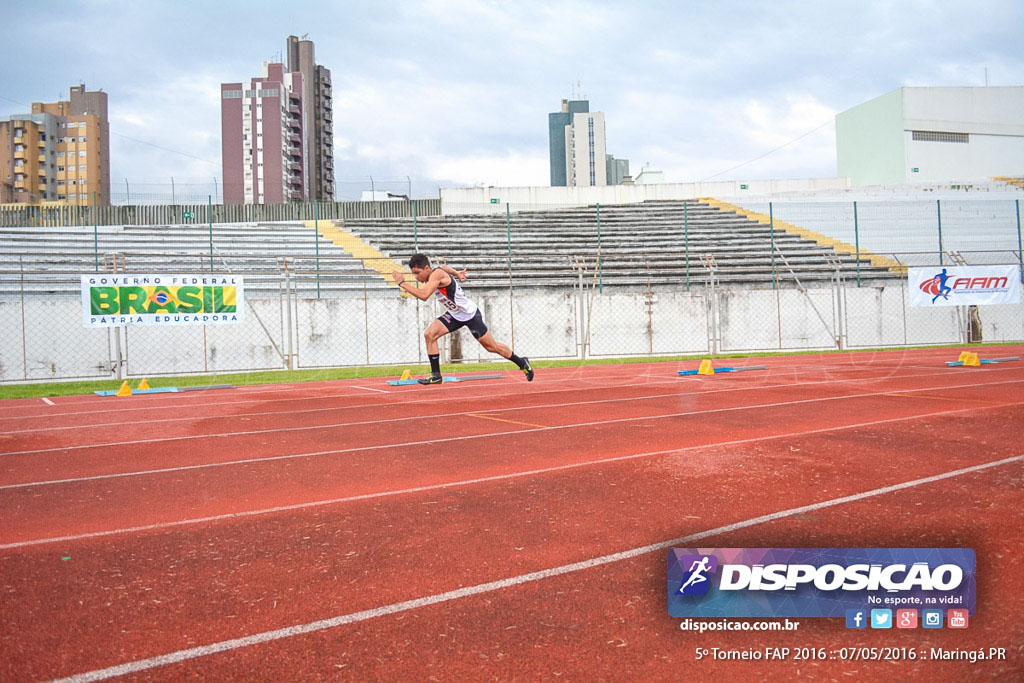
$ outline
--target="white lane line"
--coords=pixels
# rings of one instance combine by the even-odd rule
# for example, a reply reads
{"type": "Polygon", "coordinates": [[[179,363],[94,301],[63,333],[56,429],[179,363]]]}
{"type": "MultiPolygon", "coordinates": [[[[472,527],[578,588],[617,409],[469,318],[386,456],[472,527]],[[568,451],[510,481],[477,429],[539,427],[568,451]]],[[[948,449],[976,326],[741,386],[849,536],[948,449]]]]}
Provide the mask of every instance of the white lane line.
{"type": "Polygon", "coordinates": [[[352,388],[365,390],[367,391],[383,393],[392,393],[386,390],[360,386],[352,385],[352,388]]]}
{"type": "Polygon", "coordinates": [[[780,439],[794,438],[928,418],[976,411],[980,409],[976,406],[911,416],[878,420],[834,427],[821,428],[690,446],[681,448],[644,452],[490,476],[403,489],[383,491],[302,503],[145,525],[87,533],[14,542],[0,545],[1,550],[59,542],[64,542],[143,531],[162,529],[318,507],[357,501],[390,497],[422,492],[462,487],[475,484],[517,479],[536,475],[665,455],[669,455],[735,446],[780,439]]]}
{"type": "MultiPolygon", "coordinates": [[[[244,386],[236,387],[235,392],[246,394],[246,400],[235,399],[192,403],[187,401],[188,393],[177,393],[159,394],[148,397],[147,405],[117,403],[119,412],[164,410],[170,406],[181,407],[230,406],[249,403],[265,403],[272,400],[277,403],[338,398],[357,398],[361,395],[353,392],[333,393],[340,389],[352,387],[344,382],[378,378],[363,378],[333,381],[324,385],[321,391],[304,383],[283,388],[278,385],[268,385],[276,388],[247,390],[244,386]]],[[[612,382],[618,380],[627,383],[637,377],[620,373],[606,373],[591,376],[596,379],[605,379],[612,382]]],[[[69,397],[61,405],[66,408],[87,405],[96,405],[95,396],[85,400],[76,401],[69,397]]],[[[61,415],[85,415],[111,412],[109,406],[104,409],[78,411],[71,410],[61,415]]],[[[545,386],[579,381],[574,376],[547,380],[545,386]]],[[[44,415],[13,415],[0,417],[0,421],[30,419],[44,415]]],[[[660,377],[667,383],[674,383],[678,380],[673,369],[660,377]]],[[[473,384],[451,384],[452,389],[473,389],[473,384]]],[[[11,406],[10,410],[31,409],[31,404],[11,406]]],[[[561,368],[543,368],[544,372],[548,373],[561,368]]],[[[573,389],[552,389],[551,392],[577,390],[573,389]]],[[[513,390],[502,395],[518,395],[513,390]]],[[[494,395],[493,389],[485,395],[494,395]]]]}
{"type": "MultiPolygon", "coordinates": [[[[293,401],[306,401],[314,399],[355,398],[358,394],[344,393],[326,393],[334,387],[334,382],[325,384],[325,393],[312,396],[305,392],[302,396],[292,397],[280,395],[299,391],[308,392],[306,387],[292,386],[286,388],[261,389],[241,387],[236,390],[258,397],[247,401],[212,401],[204,403],[186,403],[186,407],[233,406],[248,403],[265,403],[271,399],[278,403],[293,401]],[[269,395],[260,397],[261,393],[269,395]]],[[[890,361],[884,359],[873,362],[865,369],[863,360],[854,359],[844,362],[825,365],[809,365],[806,359],[791,364],[774,364],[769,367],[768,373],[791,370],[796,371],[807,370],[807,374],[826,372],[845,372],[856,368],[860,372],[892,370],[907,367],[896,358],[890,361]],[[890,362],[897,362],[894,366],[887,365],[890,362]]],[[[119,403],[118,412],[165,410],[170,405],[181,408],[183,395],[169,395],[159,404],[140,406],[131,406],[119,403]]],[[[637,378],[636,374],[623,376],[621,372],[601,374],[588,374],[585,379],[590,380],[604,379],[613,380],[628,380],[637,378]]],[[[674,376],[674,368],[679,366],[679,362],[663,362],[655,365],[673,366],[671,376],[664,382],[655,382],[627,383],[619,386],[638,386],[654,383],[679,383],[679,378],[674,376]]],[[[100,410],[70,411],[59,415],[110,414],[110,408],[100,410]]],[[[0,417],[0,421],[32,419],[41,415],[20,415],[18,416],[0,417]]],[[[584,378],[573,376],[560,378],[544,384],[570,382],[577,382],[584,378]]],[[[87,401],[63,401],[62,407],[91,404],[96,402],[88,399],[87,401]]],[[[564,376],[563,368],[545,368],[545,373],[555,371],[564,376]]],[[[559,393],[563,391],[578,391],[578,389],[556,389],[546,393],[559,393]]],[[[942,371],[932,374],[949,374],[949,368],[942,367],[942,371]]],[[[999,369],[1005,371],[1015,369],[1010,366],[1004,366],[999,369]]],[[[656,376],[645,372],[638,375],[642,377],[656,376]]],[[[504,393],[500,395],[512,396],[519,395],[514,392],[504,393]]],[[[834,380],[837,381],[857,381],[857,377],[849,380],[834,380]]],[[[496,396],[492,390],[486,396],[496,396]]],[[[584,368],[594,368],[603,366],[584,366],[584,368]]],[[[12,410],[18,408],[31,406],[14,406],[12,410]]],[[[151,397],[154,401],[160,397],[151,397]]],[[[753,362],[754,358],[746,359],[753,362]]],[[[771,359],[767,357],[759,360],[771,359]]]]}
{"type": "MultiPolygon", "coordinates": [[[[497,432],[459,437],[343,449],[303,454],[297,454],[212,463],[205,466],[221,466],[267,460],[359,451],[380,448],[401,447],[514,434],[532,431],[569,429],[577,427],[710,414],[743,410],[752,410],[850,399],[889,396],[897,392],[890,390],[788,401],[699,410],[560,425],[526,430],[497,432]]],[[[189,440],[205,440],[264,434],[322,430],[417,420],[437,420],[439,416],[435,414],[353,422],[346,422],[316,425],[176,436],[113,442],[96,443],[14,451],[0,453],[0,458],[22,455],[78,451],[119,446],[133,446],[189,440]]],[[[442,417],[451,418],[475,414],[556,408],[626,401],[616,398],[587,401],[448,413],[442,417]]],[[[901,394],[1024,383],[1024,379],[897,390],[901,394]]],[[[28,484],[0,485],[1,490],[28,484]]],[[[629,402],[660,396],[648,397],[631,397],[629,402]]],[[[51,483],[78,480],[66,479],[43,483],[51,483]]],[[[179,468],[170,468],[156,471],[174,471],[179,468]]],[[[104,478],[121,475],[113,474],[97,478],[104,478]]],[[[187,466],[180,469],[190,469],[198,466],[187,466]]]]}
{"type": "Polygon", "coordinates": [[[102,680],[224,652],[342,626],[402,612],[522,585],[618,562],[679,546],[687,546],[697,541],[797,515],[842,505],[1005,465],[1024,461],[1024,454],[999,460],[833,499],[768,514],[702,531],[678,538],[541,570],[338,616],[187,649],[71,676],[60,680],[77,683],[102,680]]]}
{"type": "MultiPolygon", "coordinates": [[[[385,391],[395,399],[386,403],[370,404],[364,402],[354,405],[321,407],[306,409],[290,409],[222,415],[210,415],[207,419],[222,419],[227,420],[250,417],[293,415],[327,412],[333,413],[379,407],[402,407],[436,403],[436,399],[404,400],[405,394],[385,391]]],[[[653,395],[639,398],[676,396],[680,397],[809,386],[825,384],[863,384],[893,380],[891,375],[863,377],[769,384],[730,386],[725,388],[696,390],[653,395]]],[[[97,424],[52,426],[0,432],[4,435],[19,435],[31,433],[91,429],[109,429],[116,426],[129,425],[138,426],[138,420],[119,422],[105,422],[97,424]]],[[[0,422],[6,419],[31,420],[44,416],[48,419],[97,413],[110,417],[110,410],[100,411],[75,411],[64,413],[1,418],[0,422]]],[[[636,387],[649,387],[656,384],[682,386],[682,382],[677,377],[663,381],[653,382],[649,381],[614,385],[600,385],[601,389],[618,389],[636,387]]],[[[499,399],[525,396],[518,393],[489,393],[477,395],[463,395],[458,398],[462,401],[481,398],[499,399]]],[[[949,367],[936,372],[934,368],[924,368],[931,372],[903,375],[897,379],[915,379],[950,375],[949,367]]],[[[147,419],[146,424],[196,421],[195,415],[169,418],[147,419]]],[[[556,394],[577,394],[581,391],[577,389],[560,389],[531,393],[531,397],[556,394]]],[[[246,402],[193,404],[178,407],[194,408],[227,405],[237,406],[246,402]]],[[[167,405],[151,408],[126,408],[118,412],[132,412],[152,409],[167,410],[167,405]]],[[[355,394],[331,394],[320,398],[358,398],[355,394]]],[[[608,399],[604,402],[631,401],[636,397],[608,399]]],[[[547,404],[550,406],[577,405],[581,402],[547,404]]],[[[545,406],[521,406],[505,410],[526,409],[545,406]]],[[[265,401],[253,401],[250,403],[265,403],[265,401]]]]}
{"type": "Polygon", "coordinates": [[[48,405],[53,406],[55,406],[55,403],[50,400],[50,399],[46,397],[42,397],[41,400],[48,405]]]}

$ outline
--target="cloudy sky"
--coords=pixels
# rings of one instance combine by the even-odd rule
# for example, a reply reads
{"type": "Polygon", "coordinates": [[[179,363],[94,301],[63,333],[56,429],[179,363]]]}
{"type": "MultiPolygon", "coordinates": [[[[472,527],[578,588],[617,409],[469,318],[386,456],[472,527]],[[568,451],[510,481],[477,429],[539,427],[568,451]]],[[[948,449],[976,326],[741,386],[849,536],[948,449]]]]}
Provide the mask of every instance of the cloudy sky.
{"type": "Polygon", "coordinates": [[[336,166],[340,198],[357,198],[373,176],[378,188],[404,190],[410,181],[417,196],[436,196],[438,185],[548,185],[547,116],[579,86],[594,111],[605,111],[608,152],[629,160],[634,175],[647,163],[672,181],[836,176],[833,115],[900,86],[976,86],[989,85],[1024,85],[1024,4],[1021,0],[929,1],[925,0],[611,1],[462,0],[293,2],[160,0],[39,0],[8,5],[0,31],[0,118],[28,111],[30,102],[66,99],[69,85],[80,83],[109,92],[113,184],[129,183],[137,193],[173,177],[179,186],[201,188],[220,179],[219,84],[259,76],[262,60],[278,59],[289,33],[315,40],[317,61],[333,71],[336,166]]]}

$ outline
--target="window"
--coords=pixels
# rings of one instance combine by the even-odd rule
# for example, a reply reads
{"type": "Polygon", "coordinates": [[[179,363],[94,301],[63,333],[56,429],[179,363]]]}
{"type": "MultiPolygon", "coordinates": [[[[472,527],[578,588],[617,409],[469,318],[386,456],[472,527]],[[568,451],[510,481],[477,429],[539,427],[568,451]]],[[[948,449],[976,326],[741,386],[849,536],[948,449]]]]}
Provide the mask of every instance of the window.
{"type": "Polygon", "coordinates": [[[61,165],[62,166],[57,166],[58,173],[59,172],[63,172],[65,171],[65,167],[61,165]]]}
{"type": "Polygon", "coordinates": [[[81,143],[87,142],[87,138],[83,136],[78,138],[79,142],[83,142],[81,143]]]}
{"type": "Polygon", "coordinates": [[[82,150],[78,152],[79,157],[85,157],[87,154],[88,153],[84,150],[82,150]]]}
{"type": "Polygon", "coordinates": [[[62,158],[65,156],[65,152],[61,151],[57,152],[57,158],[62,158]]]}
{"type": "Polygon", "coordinates": [[[912,140],[917,141],[941,142],[954,143],[969,143],[969,134],[965,133],[924,131],[912,131],[912,140]]]}

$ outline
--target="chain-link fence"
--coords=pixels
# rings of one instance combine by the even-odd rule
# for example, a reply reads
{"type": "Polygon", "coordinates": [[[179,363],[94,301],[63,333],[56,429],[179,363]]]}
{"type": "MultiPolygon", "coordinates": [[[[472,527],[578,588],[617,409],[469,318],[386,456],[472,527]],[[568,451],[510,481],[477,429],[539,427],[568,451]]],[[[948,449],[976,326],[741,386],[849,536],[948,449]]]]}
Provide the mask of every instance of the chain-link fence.
{"type": "MultiPolygon", "coordinates": [[[[683,201],[609,207],[444,206],[444,216],[347,219],[337,224],[214,225],[213,231],[185,226],[113,227],[106,232],[67,227],[40,236],[40,230],[4,230],[0,268],[0,382],[21,381],[427,363],[422,331],[445,310],[432,298],[425,302],[399,292],[389,274],[416,252],[427,254],[435,264],[469,269],[464,286],[496,338],[532,359],[580,359],[626,356],[694,355],[1024,340],[1024,304],[924,308],[909,306],[906,267],[984,264],[1021,265],[1016,203],[928,204],[943,216],[942,250],[938,249],[938,225],[924,223],[924,203],[882,203],[869,209],[852,203],[794,202],[739,206],[683,201]],[[235,324],[90,327],[83,324],[81,274],[230,274],[244,279],[243,322],[235,324]]],[[[442,338],[442,361],[468,364],[501,359],[483,350],[465,329],[442,338]]],[[[154,309],[172,315],[172,309],[158,301],[154,309]]]]}

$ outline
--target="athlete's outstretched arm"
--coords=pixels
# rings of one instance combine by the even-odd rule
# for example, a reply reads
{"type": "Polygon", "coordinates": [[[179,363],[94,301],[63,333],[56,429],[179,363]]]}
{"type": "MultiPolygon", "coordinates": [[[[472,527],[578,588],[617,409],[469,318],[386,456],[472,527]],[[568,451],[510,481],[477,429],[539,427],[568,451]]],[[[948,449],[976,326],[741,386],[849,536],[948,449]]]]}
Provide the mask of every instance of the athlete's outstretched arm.
{"type": "Polygon", "coordinates": [[[441,270],[442,269],[450,275],[456,277],[459,281],[463,282],[468,280],[468,271],[465,269],[461,270],[457,270],[446,264],[440,266],[441,270]]]}
{"type": "Polygon", "coordinates": [[[422,288],[416,288],[412,284],[405,282],[405,276],[400,270],[394,270],[392,274],[399,288],[421,300],[427,301],[439,287],[450,283],[451,276],[439,269],[435,269],[431,273],[428,280],[422,288]]]}

